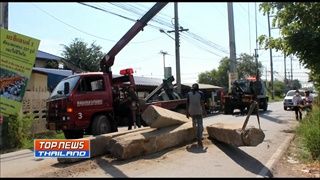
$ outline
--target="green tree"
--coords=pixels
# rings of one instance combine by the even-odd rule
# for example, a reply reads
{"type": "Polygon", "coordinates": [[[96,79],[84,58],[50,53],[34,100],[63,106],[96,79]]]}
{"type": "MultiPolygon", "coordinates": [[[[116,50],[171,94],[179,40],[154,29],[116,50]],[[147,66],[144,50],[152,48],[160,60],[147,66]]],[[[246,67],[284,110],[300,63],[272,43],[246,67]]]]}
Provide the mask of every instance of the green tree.
{"type": "Polygon", "coordinates": [[[85,71],[99,71],[100,67],[100,61],[103,57],[104,55],[105,54],[100,51],[102,48],[101,46],[95,45],[94,41],[88,48],[88,44],[84,42],[77,38],[76,37],[68,46],[64,45],[63,44],[64,49],[62,55],[66,61],[85,71]]]}
{"type": "Polygon", "coordinates": [[[291,89],[300,89],[302,86],[299,80],[297,79],[296,79],[292,81],[291,84],[291,89]]]}
{"type": "Polygon", "coordinates": [[[279,97],[283,97],[284,93],[286,93],[285,91],[286,87],[285,89],[286,86],[284,82],[283,81],[275,80],[274,83],[274,95],[279,97]]]}
{"type": "Polygon", "coordinates": [[[297,56],[300,62],[307,68],[311,70],[311,75],[310,79],[314,81],[316,86],[320,87],[320,77],[318,72],[320,72],[320,65],[319,61],[320,57],[320,53],[319,49],[320,45],[320,3],[316,2],[265,2],[260,5],[260,10],[265,14],[269,13],[275,15],[271,26],[280,28],[281,37],[277,38],[269,38],[265,35],[259,36],[259,43],[266,46],[264,48],[272,48],[283,51],[287,55],[291,54],[297,56]]]}
{"type": "MultiPolygon", "coordinates": [[[[215,69],[208,71],[200,73],[198,77],[198,82],[201,83],[210,84],[220,86],[226,88],[228,88],[228,75],[230,59],[228,57],[224,57],[224,58],[220,60],[219,66],[217,70],[215,69]]],[[[237,61],[237,68],[238,76],[241,80],[241,78],[245,78],[249,76],[256,76],[256,64],[253,57],[245,53],[240,55],[240,57],[237,61]]],[[[262,66],[262,65],[259,61],[258,66],[260,70],[262,66]]],[[[259,75],[261,76],[261,71],[259,71],[259,75]]]]}
{"type": "MultiPolygon", "coordinates": [[[[240,79],[243,78],[250,76],[256,76],[257,68],[257,66],[255,62],[254,57],[249,55],[245,53],[241,54],[240,53],[240,58],[238,59],[237,68],[238,74],[240,79]]],[[[259,75],[261,78],[261,70],[262,66],[261,62],[258,62],[259,75]]]]}
{"type": "Polygon", "coordinates": [[[49,60],[45,67],[45,68],[49,68],[58,69],[59,65],[59,63],[58,62],[53,60],[49,60]]]}

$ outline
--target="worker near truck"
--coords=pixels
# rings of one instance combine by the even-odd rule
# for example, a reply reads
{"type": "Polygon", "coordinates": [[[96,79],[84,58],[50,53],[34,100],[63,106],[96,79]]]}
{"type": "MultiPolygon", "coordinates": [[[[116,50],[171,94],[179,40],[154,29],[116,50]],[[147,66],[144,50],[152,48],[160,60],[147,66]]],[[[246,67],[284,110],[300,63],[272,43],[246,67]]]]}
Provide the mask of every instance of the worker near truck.
{"type": "Polygon", "coordinates": [[[204,114],[206,113],[204,107],[204,97],[203,93],[199,90],[199,85],[196,83],[192,85],[192,88],[190,92],[188,92],[187,97],[187,111],[186,115],[188,119],[191,116],[192,119],[194,132],[196,133],[197,142],[200,147],[203,147],[202,141],[203,129],[203,112],[204,114]]]}
{"type": "Polygon", "coordinates": [[[233,96],[236,99],[234,99],[237,104],[239,105],[240,109],[240,113],[241,115],[245,115],[244,109],[246,108],[243,106],[242,105],[242,98],[244,94],[244,90],[242,89],[237,81],[236,80],[233,84],[232,89],[231,87],[231,92],[233,96]]]}
{"type": "Polygon", "coordinates": [[[311,96],[310,91],[307,91],[305,92],[306,96],[304,100],[304,110],[307,110],[305,111],[310,112],[312,110],[312,106],[313,100],[314,99],[312,95],[311,96]]]}
{"type": "Polygon", "coordinates": [[[293,104],[296,117],[296,119],[297,121],[302,120],[302,116],[301,107],[303,104],[303,100],[299,92],[299,90],[296,90],[295,95],[294,95],[292,100],[293,104]]]}

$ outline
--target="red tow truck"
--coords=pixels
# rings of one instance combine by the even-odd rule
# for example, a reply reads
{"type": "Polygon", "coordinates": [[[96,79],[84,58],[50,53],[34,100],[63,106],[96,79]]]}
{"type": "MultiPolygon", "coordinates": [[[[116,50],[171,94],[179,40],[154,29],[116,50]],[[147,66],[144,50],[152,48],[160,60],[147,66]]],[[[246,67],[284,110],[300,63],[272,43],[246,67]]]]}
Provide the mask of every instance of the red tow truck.
{"type": "Polygon", "coordinates": [[[47,108],[46,127],[50,130],[63,130],[66,139],[74,139],[81,138],[86,134],[98,135],[118,131],[118,122],[122,119],[139,118],[144,109],[151,104],[157,105],[169,109],[178,111],[184,114],[186,100],[181,98],[181,96],[174,92],[172,84],[173,78],[167,79],[146,98],[142,100],[137,97],[136,92],[135,83],[133,75],[133,70],[129,68],[120,71],[120,76],[114,77],[111,70],[115,57],[143,28],[168,2],[158,2],[139,20],[134,24],[131,28],[115,45],[100,62],[100,67],[102,72],[91,72],[72,75],[62,80],[53,91],[47,102],[47,108]],[[166,97],[169,99],[161,98],[164,92],[166,97]]]}

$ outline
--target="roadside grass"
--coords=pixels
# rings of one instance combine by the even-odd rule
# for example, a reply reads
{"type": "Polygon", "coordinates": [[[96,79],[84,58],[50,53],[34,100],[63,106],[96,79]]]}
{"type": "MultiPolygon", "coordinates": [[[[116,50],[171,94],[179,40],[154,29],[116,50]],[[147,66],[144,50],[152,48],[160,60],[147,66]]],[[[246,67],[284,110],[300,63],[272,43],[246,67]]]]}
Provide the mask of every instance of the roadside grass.
{"type": "Polygon", "coordinates": [[[269,94],[268,93],[269,101],[270,102],[279,102],[283,100],[283,97],[278,96],[274,96],[274,99],[270,98],[273,97],[269,94]]]}
{"type": "Polygon", "coordinates": [[[299,151],[298,153],[299,155],[300,160],[310,162],[315,161],[319,161],[320,163],[320,97],[318,97],[313,106],[313,110],[305,117],[297,128],[297,144],[299,151]]]}
{"type": "Polygon", "coordinates": [[[28,139],[23,142],[23,145],[21,149],[33,149],[34,147],[34,140],[37,139],[65,139],[64,134],[61,132],[58,133],[54,131],[51,131],[47,132],[39,134],[34,135],[34,137],[28,139]]]}
{"type": "Polygon", "coordinates": [[[64,134],[61,132],[58,133],[53,131],[43,133],[34,135],[33,137],[29,137],[29,138],[23,140],[22,143],[21,147],[8,148],[4,147],[0,150],[0,154],[2,154],[16,151],[24,149],[28,149],[33,150],[34,146],[34,139],[65,139],[64,134]]]}

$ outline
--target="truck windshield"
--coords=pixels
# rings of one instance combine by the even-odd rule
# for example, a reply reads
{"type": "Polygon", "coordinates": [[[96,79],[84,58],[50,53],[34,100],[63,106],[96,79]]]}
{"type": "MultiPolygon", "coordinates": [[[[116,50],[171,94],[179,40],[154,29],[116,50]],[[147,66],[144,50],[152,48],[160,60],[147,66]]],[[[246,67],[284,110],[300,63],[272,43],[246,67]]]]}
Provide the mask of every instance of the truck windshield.
{"type": "Polygon", "coordinates": [[[55,88],[51,94],[50,98],[55,98],[59,97],[68,95],[68,94],[65,95],[64,92],[64,86],[65,82],[69,82],[70,87],[69,92],[70,93],[72,91],[80,77],[78,76],[73,76],[75,77],[71,77],[63,80],[59,82],[59,83],[55,88]]]}

